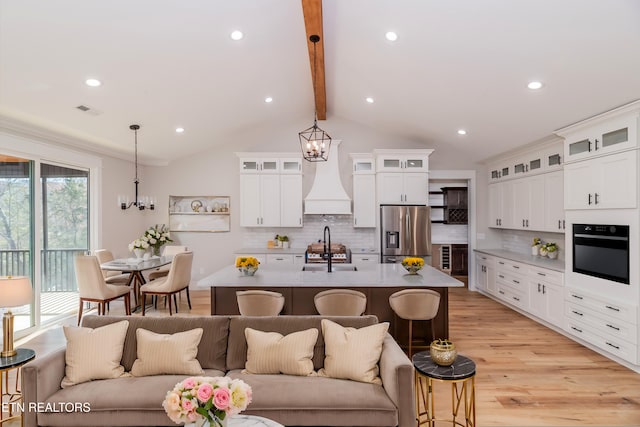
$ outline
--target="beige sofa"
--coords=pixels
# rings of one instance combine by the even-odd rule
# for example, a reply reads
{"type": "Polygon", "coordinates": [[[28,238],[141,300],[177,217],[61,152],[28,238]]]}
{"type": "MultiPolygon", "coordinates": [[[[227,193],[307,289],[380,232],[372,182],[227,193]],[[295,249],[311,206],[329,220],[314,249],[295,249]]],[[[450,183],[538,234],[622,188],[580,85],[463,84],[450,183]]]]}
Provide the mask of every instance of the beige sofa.
{"type": "MultiPolygon", "coordinates": [[[[148,317],[87,316],[83,321],[83,326],[94,328],[125,319],[130,320],[121,363],[129,372],[136,357],[136,328],[142,328],[159,333],[174,333],[199,327],[205,329],[196,356],[207,376],[228,376],[242,379],[253,388],[253,401],[244,413],[267,417],[287,426],[388,426],[415,427],[415,405],[413,365],[390,335],[386,336],[379,365],[383,385],[320,377],[306,377],[283,375],[259,375],[241,374],[246,358],[247,347],[244,331],[246,327],[266,331],[275,331],[284,335],[314,327],[321,331],[321,318],[328,318],[344,326],[362,327],[377,323],[376,316],[347,317],[295,316],[259,317],[224,316],[155,318],[148,317]]],[[[65,350],[63,348],[43,357],[39,357],[23,367],[24,426],[176,426],[165,413],[161,405],[167,392],[186,375],[164,375],[144,377],[127,377],[86,382],[62,389],[60,384],[65,372],[65,350]],[[70,411],[77,401],[80,411],[70,411]]],[[[324,359],[324,341],[320,332],[313,357],[314,369],[322,368],[324,359]]]]}

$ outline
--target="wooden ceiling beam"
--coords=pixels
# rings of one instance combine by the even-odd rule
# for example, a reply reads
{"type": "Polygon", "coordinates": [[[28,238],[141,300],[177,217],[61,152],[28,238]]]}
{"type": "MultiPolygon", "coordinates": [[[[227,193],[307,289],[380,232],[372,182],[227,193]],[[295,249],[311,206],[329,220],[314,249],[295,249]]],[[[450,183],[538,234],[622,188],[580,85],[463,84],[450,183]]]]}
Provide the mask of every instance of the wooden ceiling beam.
{"type": "Polygon", "coordinates": [[[318,120],[326,120],[326,92],[325,81],[324,48],[323,22],[322,13],[322,0],[301,0],[305,24],[308,49],[312,79],[312,85],[315,77],[314,99],[315,97],[315,107],[318,120]],[[314,67],[314,44],[308,39],[312,35],[319,35],[320,41],[316,43],[315,70],[314,67]]]}

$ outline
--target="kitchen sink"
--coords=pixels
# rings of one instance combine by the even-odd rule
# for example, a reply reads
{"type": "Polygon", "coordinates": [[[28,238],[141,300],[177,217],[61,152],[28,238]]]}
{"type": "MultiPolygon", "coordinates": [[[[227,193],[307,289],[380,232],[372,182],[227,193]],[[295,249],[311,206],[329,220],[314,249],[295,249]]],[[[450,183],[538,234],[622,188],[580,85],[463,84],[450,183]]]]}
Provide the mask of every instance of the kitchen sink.
{"type": "MultiPolygon", "coordinates": [[[[332,272],[345,271],[357,271],[356,265],[352,264],[332,264],[332,272]]],[[[328,268],[327,264],[306,264],[302,267],[302,271],[324,271],[326,272],[328,268]]]]}

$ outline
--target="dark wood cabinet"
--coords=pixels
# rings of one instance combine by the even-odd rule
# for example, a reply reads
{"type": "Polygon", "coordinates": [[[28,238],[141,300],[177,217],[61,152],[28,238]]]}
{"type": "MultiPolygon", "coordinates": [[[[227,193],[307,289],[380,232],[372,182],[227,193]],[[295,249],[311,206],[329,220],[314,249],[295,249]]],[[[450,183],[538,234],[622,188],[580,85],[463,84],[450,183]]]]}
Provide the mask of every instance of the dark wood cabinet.
{"type": "Polygon", "coordinates": [[[457,275],[464,276],[468,275],[468,246],[465,244],[453,244],[451,252],[451,275],[457,275]]]}
{"type": "Polygon", "coordinates": [[[468,220],[468,204],[467,187],[442,187],[444,206],[444,223],[449,224],[467,224],[468,220]]]}

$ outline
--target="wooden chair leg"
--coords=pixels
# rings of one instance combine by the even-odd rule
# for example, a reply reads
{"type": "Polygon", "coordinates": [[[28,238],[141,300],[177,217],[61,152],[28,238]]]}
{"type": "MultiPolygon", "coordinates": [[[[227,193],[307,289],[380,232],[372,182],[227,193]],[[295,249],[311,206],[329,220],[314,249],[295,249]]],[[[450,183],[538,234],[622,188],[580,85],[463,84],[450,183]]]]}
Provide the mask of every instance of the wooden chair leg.
{"type": "Polygon", "coordinates": [[[125,305],[125,311],[126,315],[131,315],[130,302],[130,294],[128,293],[124,295],[125,305]]]}
{"type": "Polygon", "coordinates": [[[412,354],[413,336],[413,327],[412,320],[409,320],[409,345],[408,354],[410,360],[412,358],[412,354]]]}
{"type": "Polygon", "coordinates": [[[176,294],[174,292],[173,296],[174,304],[176,313],[178,313],[178,306],[176,294]]]}
{"type": "Polygon", "coordinates": [[[186,293],[188,304],[189,309],[191,310],[192,308],[190,298],[189,292],[189,288],[187,286],[186,291],[186,293]]]}
{"type": "Polygon", "coordinates": [[[142,301],[142,316],[145,316],[146,298],[146,293],[142,292],[144,293],[141,293],[142,301]]]}
{"type": "Polygon", "coordinates": [[[170,316],[172,315],[172,305],[171,296],[169,295],[168,294],[166,298],[168,301],[170,316]]]}
{"type": "Polygon", "coordinates": [[[78,315],[78,326],[80,326],[80,324],[83,312],[83,301],[81,297],[80,300],[78,315]]]}
{"type": "Polygon", "coordinates": [[[106,302],[106,310],[109,311],[110,311],[110,302],[106,302]]]}

